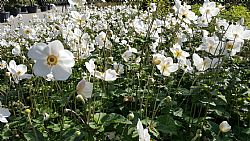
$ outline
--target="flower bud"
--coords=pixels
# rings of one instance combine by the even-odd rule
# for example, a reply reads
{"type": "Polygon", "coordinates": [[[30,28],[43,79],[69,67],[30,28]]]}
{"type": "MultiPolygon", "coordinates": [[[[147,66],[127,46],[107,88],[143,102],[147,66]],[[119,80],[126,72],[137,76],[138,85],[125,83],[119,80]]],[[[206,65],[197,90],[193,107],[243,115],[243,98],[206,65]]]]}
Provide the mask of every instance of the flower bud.
{"type": "Polygon", "coordinates": [[[83,96],[78,94],[76,97],[76,99],[83,102],[84,104],[85,102],[85,98],[84,100],[83,96]]]}
{"type": "Polygon", "coordinates": [[[134,114],[132,113],[131,112],[128,116],[129,121],[130,120],[133,120],[134,118],[134,114]]]}
{"type": "Polygon", "coordinates": [[[44,115],[44,121],[47,121],[49,119],[50,115],[46,113],[44,115]]]}
{"type": "Polygon", "coordinates": [[[166,103],[167,101],[168,103],[172,101],[172,98],[169,96],[168,96],[164,99],[166,99],[166,103]]]}
{"type": "Polygon", "coordinates": [[[76,131],[74,134],[77,136],[80,136],[81,134],[81,132],[80,131],[76,131]]]}
{"type": "Polygon", "coordinates": [[[31,110],[29,109],[25,109],[25,111],[23,111],[27,114],[30,114],[31,112],[31,110]]]}
{"type": "Polygon", "coordinates": [[[161,60],[156,58],[153,58],[152,64],[153,63],[155,65],[159,65],[161,62],[161,60]]]}
{"type": "Polygon", "coordinates": [[[11,73],[10,72],[6,72],[5,75],[9,77],[10,77],[11,73]]]}
{"type": "Polygon", "coordinates": [[[225,133],[226,132],[230,131],[231,130],[231,126],[229,125],[227,121],[223,121],[219,126],[220,131],[225,133]]]}
{"type": "Polygon", "coordinates": [[[154,78],[150,77],[152,78],[149,78],[149,81],[151,84],[155,82],[154,78]]]}
{"type": "Polygon", "coordinates": [[[76,88],[77,92],[78,95],[82,95],[82,97],[86,99],[87,98],[91,98],[93,89],[93,83],[91,83],[87,81],[84,79],[83,79],[78,83],[76,88]]]}

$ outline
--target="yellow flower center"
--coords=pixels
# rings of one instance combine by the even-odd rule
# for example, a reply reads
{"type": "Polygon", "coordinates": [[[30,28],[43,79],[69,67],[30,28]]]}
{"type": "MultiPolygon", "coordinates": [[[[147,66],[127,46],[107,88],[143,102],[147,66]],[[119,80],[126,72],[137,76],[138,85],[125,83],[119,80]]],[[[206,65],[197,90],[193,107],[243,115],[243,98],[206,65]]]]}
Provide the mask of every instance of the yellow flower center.
{"type": "Polygon", "coordinates": [[[210,14],[210,10],[208,8],[206,11],[206,14],[210,14]]]}
{"type": "Polygon", "coordinates": [[[177,51],[176,50],[175,55],[177,58],[182,56],[182,51],[177,51]]]}
{"type": "Polygon", "coordinates": [[[228,43],[226,46],[227,49],[233,49],[233,44],[228,43]]]}
{"type": "Polygon", "coordinates": [[[21,75],[22,72],[21,71],[17,71],[17,75],[21,75]]]}
{"type": "Polygon", "coordinates": [[[25,34],[30,34],[31,32],[31,31],[27,29],[27,30],[24,31],[25,34]]]}
{"type": "Polygon", "coordinates": [[[51,66],[56,65],[58,61],[58,58],[57,57],[53,55],[49,55],[47,59],[47,64],[51,66]]]}

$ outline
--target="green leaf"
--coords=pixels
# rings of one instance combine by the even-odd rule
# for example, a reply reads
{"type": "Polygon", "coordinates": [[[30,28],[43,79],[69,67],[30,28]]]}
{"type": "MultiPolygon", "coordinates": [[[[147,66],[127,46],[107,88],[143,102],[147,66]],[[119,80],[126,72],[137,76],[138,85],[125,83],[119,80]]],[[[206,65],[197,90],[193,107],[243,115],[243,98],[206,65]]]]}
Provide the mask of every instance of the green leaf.
{"type": "Polygon", "coordinates": [[[171,116],[167,115],[162,115],[164,116],[159,116],[157,119],[157,129],[161,132],[165,134],[173,134],[177,135],[177,127],[174,120],[171,116]]]}
{"type": "Polygon", "coordinates": [[[42,134],[41,132],[40,132],[36,129],[34,129],[34,130],[28,133],[24,133],[24,136],[27,141],[45,141],[45,139],[42,134]]]}
{"type": "Polygon", "coordinates": [[[112,123],[128,124],[132,124],[132,122],[128,120],[128,119],[121,115],[114,113],[110,113],[112,114],[108,114],[104,116],[101,120],[105,125],[108,125],[112,123]]]}
{"type": "Polygon", "coordinates": [[[218,97],[226,103],[227,103],[226,97],[223,95],[217,95],[217,97],[218,97]]]}
{"type": "Polygon", "coordinates": [[[176,92],[176,94],[185,95],[191,95],[190,91],[188,89],[184,88],[178,88],[176,92]]]}
{"type": "Polygon", "coordinates": [[[58,125],[60,124],[53,124],[46,127],[53,130],[53,132],[60,132],[61,130],[60,126],[58,125]]]}
{"type": "Polygon", "coordinates": [[[96,124],[102,124],[101,118],[102,119],[105,115],[106,117],[106,113],[96,113],[94,116],[94,120],[96,124]]]}
{"type": "Polygon", "coordinates": [[[250,128],[246,128],[248,129],[244,129],[243,132],[244,133],[248,135],[250,135],[250,128]]]}

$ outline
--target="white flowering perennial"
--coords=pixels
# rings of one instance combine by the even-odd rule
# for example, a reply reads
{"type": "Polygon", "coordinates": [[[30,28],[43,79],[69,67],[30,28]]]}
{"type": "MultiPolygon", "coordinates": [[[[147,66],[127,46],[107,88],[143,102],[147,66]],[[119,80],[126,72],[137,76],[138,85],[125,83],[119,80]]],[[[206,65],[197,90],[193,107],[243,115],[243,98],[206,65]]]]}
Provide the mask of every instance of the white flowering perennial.
{"type": "Polygon", "coordinates": [[[64,48],[63,44],[58,40],[56,40],[49,43],[50,44],[40,43],[36,44],[32,46],[28,53],[29,57],[36,61],[33,68],[34,74],[38,76],[42,76],[44,77],[51,73],[54,76],[55,80],[67,80],[70,75],[71,75],[72,71],[71,67],[73,67],[75,63],[73,54],[69,51],[64,49],[64,48]]]}

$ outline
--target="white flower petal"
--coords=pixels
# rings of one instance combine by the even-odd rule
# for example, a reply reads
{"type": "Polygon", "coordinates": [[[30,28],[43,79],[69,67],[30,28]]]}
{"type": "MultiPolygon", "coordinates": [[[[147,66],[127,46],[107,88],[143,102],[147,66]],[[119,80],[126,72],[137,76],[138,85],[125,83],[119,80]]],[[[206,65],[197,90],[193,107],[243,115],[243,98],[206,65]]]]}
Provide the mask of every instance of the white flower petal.
{"type": "Polygon", "coordinates": [[[7,67],[8,71],[14,74],[16,73],[16,70],[17,66],[15,61],[13,60],[12,59],[9,63],[9,65],[7,67]]]}
{"type": "Polygon", "coordinates": [[[47,55],[48,55],[45,51],[46,46],[47,48],[47,44],[43,43],[39,43],[31,47],[28,53],[28,57],[34,60],[45,60],[47,55]]]}
{"type": "Polygon", "coordinates": [[[72,69],[70,67],[60,66],[62,65],[58,65],[54,66],[52,70],[52,74],[54,75],[55,80],[67,80],[72,73],[72,69]]]}
{"type": "Polygon", "coordinates": [[[0,121],[4,123],[8,123],[7,119],[4,117],[0,115],[0,121]]]}
{"type": "Polygon", "coordinates": [[[62,43],[60,42],[62,41],[56,40],[51,42],[48,44],[48,46],[50,50],[50,55],[52,55],[59,56],[59,52],[64,49],[64,47],[62,43]]]}
{"type": "Polygon", "coordinates": [[[19,72],[21,73],[17,75],[21,75],[20,76],[25,74],[27,71],[27,66],[22,64],[21,64],[19,65],[18,65],[16,69],[17,69],[18,73],[19,72]]]}
{"type": "Polygon", "coordinates": [[[245,30],[242,34],[243,39],[250,39],[250,30],[245,30]]]}
{"type": "Polygon", "coordinates": [[[81,95],[85,98],[91,98],[93,89],[93,83],[88,82],[84,79],[83,79],[78,83],[77,88],[77,94],[81,95]]]}
{"type": "Polygon", "coordinates": [[[8,117],[12,114],[8,111],[10,110],[6,108],[0,108],[0,114],[4,117],[8,117]]]}
{"type": "Polygon", "coordinates": [[[63,50],[59,51],[59,53],[58,64],[61,65],[68,67],[73,67],[75,63],[73,54],[69,51],[67,50],[63,50]]]}
{"type": "Polygon", "coordinates": [[[51,67],[50,67],[45,63],[47,62],[41,61],[36,61],[36,62],[33,67],[34,74],[38,76],[45,76],[51,72],[51,67]]]}

